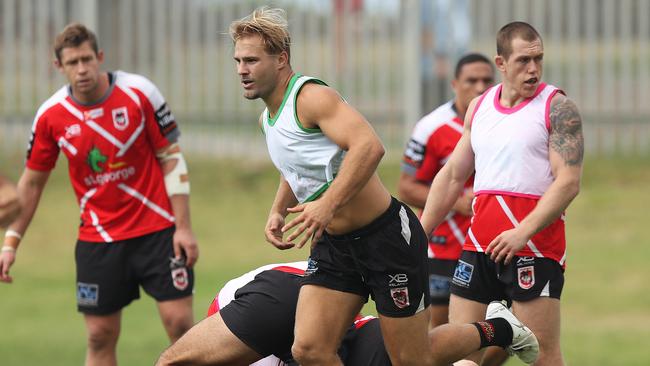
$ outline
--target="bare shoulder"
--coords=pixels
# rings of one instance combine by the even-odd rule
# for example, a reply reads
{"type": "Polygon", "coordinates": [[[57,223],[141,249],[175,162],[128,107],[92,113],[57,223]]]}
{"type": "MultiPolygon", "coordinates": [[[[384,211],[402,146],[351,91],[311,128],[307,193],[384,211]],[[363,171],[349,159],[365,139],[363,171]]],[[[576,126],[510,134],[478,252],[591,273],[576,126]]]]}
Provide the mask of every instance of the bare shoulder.
{"type": "Polygon", "coordinates": [[[335,112],[340,104],[344,102],[338,92],[332,88],[325,85],[314,83],[306,83],[301,89],[296,100],[296,107],[300,121],[305,125],[317,126],[317,121],[319,121],[335,112]]]}
{"type": "Polygon", "coordinates": [[[549,116],[551,126],[550,139],[549,143],[551,148],[562,156],[566,165],[578,165],[582,164],[584,149],[584,142],[582,130],[582,120],[577,105],[569,98],[562,94],[558,93],[551,100],[549,116]]]}

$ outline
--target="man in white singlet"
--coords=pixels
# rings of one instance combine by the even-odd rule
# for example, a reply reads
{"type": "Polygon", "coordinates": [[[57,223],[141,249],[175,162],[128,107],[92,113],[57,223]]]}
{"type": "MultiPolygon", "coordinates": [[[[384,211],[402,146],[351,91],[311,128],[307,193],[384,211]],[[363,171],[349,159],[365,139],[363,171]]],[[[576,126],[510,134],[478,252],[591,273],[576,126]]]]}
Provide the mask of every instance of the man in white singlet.
{"type": "MultiPolygon", "coordinates": [[[[449,161],[435,178],[429,193],[421,221],[426,232],[430,233],[440,224],[454,203],[468,177],[475,171],[474,190],[476,197],[473,204],[474,214],[452,282],[450,305],[450,322],[458,324],[479,320],[492,300],[506,298],[512,301],[513,312],[538,336],[541,351],[535,365],[563,365],[560,347],[560,296],[564,281],[565,252],[564,211],[579,192],[584,146],[580,115],[575,104],[557,88],[542,82],[543,43],[538,32],[527,23],[513,22],[504,26],[497,34],[497,54],[495,62],[503,81],[472,101],[467,111],[463,135],[449,161]]],[[[478,353],[469,358],[477,363],[480,358],[478,353]]]]}
{"type": "Polygon", "coordinates": [[[375,171],[385,151],[381,142],[365,118],[322,81],[294,73],[290,64],[290,38],[283,10],[262,7],[246,17],[231,24],[230,33],[234,43],[234,58],[246,99],[263,99],[266,106],[260,120],[272,161],[281,173],[280,184],[268,218],[265,234],[268,241],[279,249],[300,248],[311,238],[311,252],[298,300],[292,349],[293,357],[302,365],[339,365],[343,363],[336,352],[346,330],[370,295],[375,299],[385,345],[393,364],[426,365],[448,364],[488,345],[508,346],[521,340],[525,343],[519,350],[525,359],[532,359],[537,353],[534,336],[509,313],[495,304],[488,320],[472,324],[444,325],[428,337],[428,321],[427,238],[414,213],[405,205],[390,196],[375,171]],[[284,222],[289,213],[298,214],[289,223],[284,222]],[[284,234],[292,228],[296,229],[285,239],[284,234]]]}

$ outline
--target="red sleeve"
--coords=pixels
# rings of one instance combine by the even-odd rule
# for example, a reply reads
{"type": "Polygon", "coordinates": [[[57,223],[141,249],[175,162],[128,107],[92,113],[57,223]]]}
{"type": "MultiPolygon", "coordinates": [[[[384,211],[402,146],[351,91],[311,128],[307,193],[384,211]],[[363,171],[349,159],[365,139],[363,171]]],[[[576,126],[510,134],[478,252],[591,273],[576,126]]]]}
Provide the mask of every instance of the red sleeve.
{"type": "Polygon", "coordinates": [[[161,126],[156,117],[156,111],[154,111],[153,107],[147,98],[143,98],[142,109],[144,113],[144,118],[145,128],[150,141],[153,146],[154,150],[158,150],[172,143],[177,141],[177,134],[173,134],[173,132],[177,132],[176,126],[176,122],[172,120],[170,127],[166,129],[161,126]]]}
{"type": "Polygon", "coordinates": [[[47,122],[47,114],[43,113],[35,122],[32,131],[28,147],[26,159],[26,167],[34,170],[45,171],[52,170],[55,166],[59,151],[59,147],[51,132],[47,122]]]}
{"type": "Polygon", "coordinates": [[[426,182],[431,182],[441,167],[440,162],[441,157],[440,152],[440,145],[437,140],[437,135],[435,131],[429,137],[425,146],[422,161],[416,172],[415,177],[418,180],[426,182]]]}

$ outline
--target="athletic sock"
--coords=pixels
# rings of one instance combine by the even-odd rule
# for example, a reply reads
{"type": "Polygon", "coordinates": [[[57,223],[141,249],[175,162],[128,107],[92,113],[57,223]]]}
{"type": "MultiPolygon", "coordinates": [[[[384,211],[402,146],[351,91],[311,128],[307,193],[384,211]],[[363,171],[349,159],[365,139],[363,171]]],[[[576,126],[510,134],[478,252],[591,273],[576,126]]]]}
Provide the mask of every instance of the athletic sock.
{"type": "Polygon", "coordinates": [[[489,346],[499,346],[504,348],[512,343],[513,331],[507,320],[503,318],[495,318],[473,323],[472,323],[478,330],[481,342],[481,348],[489,346]]]}

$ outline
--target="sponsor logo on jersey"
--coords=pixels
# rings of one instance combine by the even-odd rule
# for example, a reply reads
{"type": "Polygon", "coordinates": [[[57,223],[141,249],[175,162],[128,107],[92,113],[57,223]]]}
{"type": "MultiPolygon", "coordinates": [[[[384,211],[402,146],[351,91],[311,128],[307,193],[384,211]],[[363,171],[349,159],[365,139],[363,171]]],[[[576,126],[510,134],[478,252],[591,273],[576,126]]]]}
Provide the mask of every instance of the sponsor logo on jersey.
{"type": "Polygon", "coordinates": [[[129,123],[128,112],[126,107],[121,107],[112,110],[112,114],[113,122],[115,128],[121,131],[125,130],[128,127],[129,123]]]}
{"type": "Polygon", "coordinates": [[[103,152],[96,147],[93,147],[89,152],[87,158],[87,163],[94,173],[100,173],[104,171],[103,163],[107,162],[107,157],[101,153],[103,152]]]}
{"type": "Polygon", "coordinates": [[[419,168],[424,158],[426,146],[417,141],[413,139],[410,139],[407,145],[404,155],[404,161],[408,164],[419,168]]]}
{"type": "Polygon", "coordinates": [[[534,266],[528,266],[526,267],[518,268],[518,282],[519,286],[523,289],[529,289],[533,287],[535,283],[534,266]]]}
{"type": "Polygon", "coordinates": [[[473,273],[474,266],[466,262],[459,260],[454,272],[452,280],[453,283],[463,287],[469,288],[469,286],[473,273]]]}
{"type": "Polygon", "coordinates": [[[81,135],[81,126],[78,124],[71,124],[73,125],[66,126],[65,129],[65,138],[68,139],[81,135]]]}
{"type": "Polygon", "coordinates": [[[405,308],[409,306],[410,304],[408,293],[408,287],[401,287],[397,288],[394,288],[390,289],[390,293],[393,300],[395,304],[398,308],[405,308]]]}
{"type": "Polygon", "coordinates": [[[108,166],[111,169],[118,169],[123,167],[127,165],[127,163],[125,162],[117,162],[115,163],[109,163],[108,166]]]}
{"type": "Polygon", "coordinates": [[[125,168],[117,170],[104,173],[86,176],[84,179],[84,183],[88,186],[101,185],[111,182],[127,180],[129,178],[135,175],[136,170],[134,166],[130,166],[125,168]]]}
{"type": "Polygon", "coordinates": [[[77,285],[77,301],[78,305],[89,306],[98,306],[98,300],[99,288],[98,284],[93,284],[78,282],[77,285]]]}
{"type": "Polygon", "coordinates": [[[156,109],[155,115],[157,122],[161,130],[164,131],[167,127],[175,123],[175,118],[171,111],[165,102],[157,111],[156,109]]]}
{"type": "Polygon", "coordinates": [[[92,120],[97,119],[103,116],[104,112],[102,107],[98,108],[97,108],[87,111],[84,112],[84,116],[85,120],[92,120]]]}

